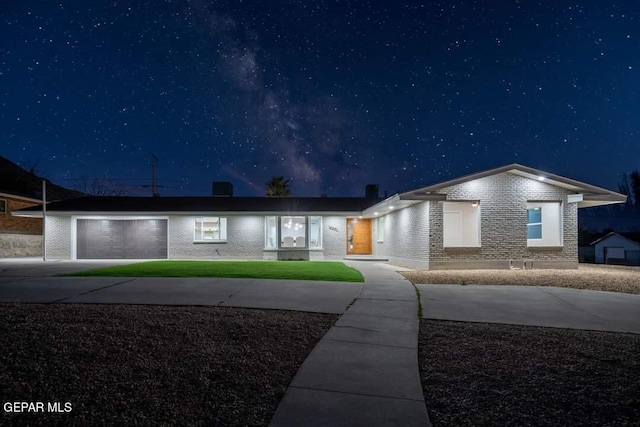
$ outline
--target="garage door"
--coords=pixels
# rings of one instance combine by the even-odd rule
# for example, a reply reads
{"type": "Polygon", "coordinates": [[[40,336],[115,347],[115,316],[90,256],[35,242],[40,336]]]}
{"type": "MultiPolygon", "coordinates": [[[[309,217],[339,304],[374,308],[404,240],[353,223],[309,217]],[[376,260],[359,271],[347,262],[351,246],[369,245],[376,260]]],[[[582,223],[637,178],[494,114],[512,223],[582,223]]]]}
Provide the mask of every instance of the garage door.
{"type": "Polygon", "coordinates": [[[77,259],[152,259],[167,258],[167,220],[156,219],[138,220],[107,220],[77,219],[77,259]]]}

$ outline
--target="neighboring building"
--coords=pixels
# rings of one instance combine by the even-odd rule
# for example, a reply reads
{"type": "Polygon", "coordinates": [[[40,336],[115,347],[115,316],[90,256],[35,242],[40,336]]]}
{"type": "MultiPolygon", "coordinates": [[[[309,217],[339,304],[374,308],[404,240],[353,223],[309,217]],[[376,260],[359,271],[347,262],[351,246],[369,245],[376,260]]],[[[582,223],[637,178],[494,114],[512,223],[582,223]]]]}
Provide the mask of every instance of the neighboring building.
{"type": "Polygon", "coordinates": [[[640,265],[640,243],[622,235],[611,231],[610,233],[593,242],[592,245],[595,249],[595,262],[601,264],[636,265],[640,265]]]}
{"type": "Polygon", "coordinates": [[[42,219],[17,216],[13,216],[11,213],[16,210],[41,205],[41,200],[0,192],[0,258],[15,257],[25,257],[40,256],[42,253],[42,219]]]}
{"type": "MultiPolygon", "coordinates": [[[[407,192],[396,194],[384,200],[370,197],[350,198],[174,197],[149,198],[121,197],[87,197],[48,204],[46,230],[47,257],[65,259],[92,258],[137,258],[204,259],[227,258],[259,259],[341,259],[350,255],[368,255],[388,259],[395,264],[428,269],[483,268],[508,268],[511,262],[533,261],[534,268],[578,268],[577,208],[625,202],[626,196],[608,190],[520,165],[514,164],[407,192]]],[[[13,215],[42,217],[41,208],[34,207],[21,210],[13,215]]]]}

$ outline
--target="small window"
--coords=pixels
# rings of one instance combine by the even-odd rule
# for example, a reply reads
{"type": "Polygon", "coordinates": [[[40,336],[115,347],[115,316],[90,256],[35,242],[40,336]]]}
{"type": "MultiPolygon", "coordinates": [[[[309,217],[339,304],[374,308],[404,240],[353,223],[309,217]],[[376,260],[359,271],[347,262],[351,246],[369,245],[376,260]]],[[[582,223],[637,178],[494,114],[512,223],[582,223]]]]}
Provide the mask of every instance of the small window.
{"type": "Polygon", "coordinates": [[[527,239],[542,239],[542,212],[541,207],[535,207],[527,210],[527,239]]]}
{"type": "Polygon", "coordinates": [[[380,242],[384,242],[385,236],[385,218],[386,217],[382,216],[377,218],[377,241],[380,242]]]}
{"type": "Polygon", "coordinates": [[[0,214],[6,214],[7,212],[7,201],[4,199],[0,199],[0,214]]]}
{"type": "Polygon", "coordinates": [[[265,249],[277,249],[277,216],[266,216],[265,219],[265,249]]]}
{"type": "Polygon", "coordinates": [[[530,247],[559,247],[563,245],[563,237],[562,204],[559,202],[527,202],[527,245],[530,247]]]}
{"type": "Polygon", "coordinates": [[[226,241],[227,235],[227,219],[220,217],[205,217],[201,218],[195,218],[194,242],[222,242],[226,241]]]}
{"type": "Polygon", "coordinates": [[[317,249],[322,248],[322,217],[318,216],[309,216],[309,248],[313,249],[317,249]]]}

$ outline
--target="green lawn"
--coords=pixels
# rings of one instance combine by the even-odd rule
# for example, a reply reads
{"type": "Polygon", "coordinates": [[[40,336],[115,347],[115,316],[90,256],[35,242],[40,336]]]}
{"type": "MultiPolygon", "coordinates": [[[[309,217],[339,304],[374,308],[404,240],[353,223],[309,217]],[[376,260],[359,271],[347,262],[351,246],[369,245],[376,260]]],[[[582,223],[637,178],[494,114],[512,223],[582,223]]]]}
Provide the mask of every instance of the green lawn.
{"type": "Polygon", "coordinates": [[[243,278],[333,281],[358,282],[365,281],[360,272],[339,262],[289,261],[151,261],[146,262],[82,271],[64,275],[67,276],[120,277],[200,277],[243,278]]]}

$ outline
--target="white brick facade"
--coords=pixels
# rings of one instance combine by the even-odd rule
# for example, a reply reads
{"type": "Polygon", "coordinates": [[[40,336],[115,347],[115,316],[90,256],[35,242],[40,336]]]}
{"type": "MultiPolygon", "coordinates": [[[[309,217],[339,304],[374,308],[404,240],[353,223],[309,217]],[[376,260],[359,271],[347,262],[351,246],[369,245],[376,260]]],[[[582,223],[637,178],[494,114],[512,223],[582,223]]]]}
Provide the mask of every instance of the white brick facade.
{"type": "Polygon", "coordinates": [[[262,259],[264,246],[264,216],[227,216],[227,243],[194,243],[194,229],[196,216],[170,216],[168,226],[169,259],[227,259],[231,258],[250,259],[262,259]]]}
{"type": "Polygon", "coordinates": [[[429,214],[429,202],[423,202],[391,213],[384,216],[384,224],[385,230],[383,243],[377,241],[377,229],[378,223],[377,219],[373,219],[373,255],[386,257],[395,264],[412,268],[429,268],[429,227],[430,223],[429,214]]]}
{"type": "Polygon", "coordinates": [[[346,217],[342,216],[325,216],[323,218],[322,231],[323,237],[324,259],[342,259],[346,254],[346,217]]]}
{"type": "MultiPolygon", "coordinates": [[[[265,216],[259,215],[227,216],[227,241],[218,243],[194,243],[194,235],[195,215],[170,215],[168,219],[168,259],[277,259],[277,251],[265,251],[265,216]]],[[[71,259],[75,251],[71,248],[76,245],[74,229],[72,221],[77,221],[75,217],[63,215],[48,215],[46,224],[47,252],[47,259],[71,259]]],[[[322,222],[323,249],[309,251],[310,260],[341,259],[346,255],[346,217],[340,216],[324,216],[322,222]]],[[[113,216],[100,216],[100,218],[123,219],[125,217],[113,216]]]]}
{"type": "Polygon", "coordinates": [[[46,259],[70,259],[72,256],[72,247],[71,218],[68,216],[59,216],[50,215],[46,216],[45,231],[46,259]]]}
{"type": "Polygon", "coordinates": [[[507,268],[511,259],[520,264],[523,259],[533,260],[535,267],[577,268],[578,257],[577,250],[577,204],[567,202],[567,196],[571,191],[539,181],[504,172],[444,189],[440,193],[447,193],[447,200],[480,200],[481,218],[481,248],[443,248],[442,202],[431,202],[430,220],[431,224],[430,255],[430,269],[463,268],[507,268]],[[527,201],[558,201],[562,203],[563,219],[563,247],[527,247],[527,201]]]}
{"type": "MultiPolygon", "coordinates": [[[[566,197],[574,192],[555,185],[507,172],[501,172],[441,189],[437,193],[446,194],[447,201],[480,202],[480,247],[443,248],[443,202],[426,201],[393,211],[384,216],[384,241],[378,242],[377,218],[372,218],[372,251],[374,256],[385,257],[395,264],[414,268],[433,269],[477,268],[508,268],[510,259],[519,267],[524,259],[534,262],[534,268],[576,268],[578,263],[577,226],[577,203],[569,203],[566,197]],[[553,247],[527,247],[527,202],[560,202],[562,209],[562,245],[553,247]]],[[[196,215],[168,215],[168,259],[278,259],[278,251],[265,249],[265,216],[260,214],[228,215],[216,214],[227,218],[227,241],[223,243],[194,243],[194,224],[196,215]]],[[[328,215],[322,217],[322,249],[308,251],[304,256],[314,260],[341,260],[346,254],[347,216],[328,215]]],[[[47,216],[46,229],[47,257],[51,259],[70,259],[75,254],[75,218],[54,214],[47,216]]]]}

